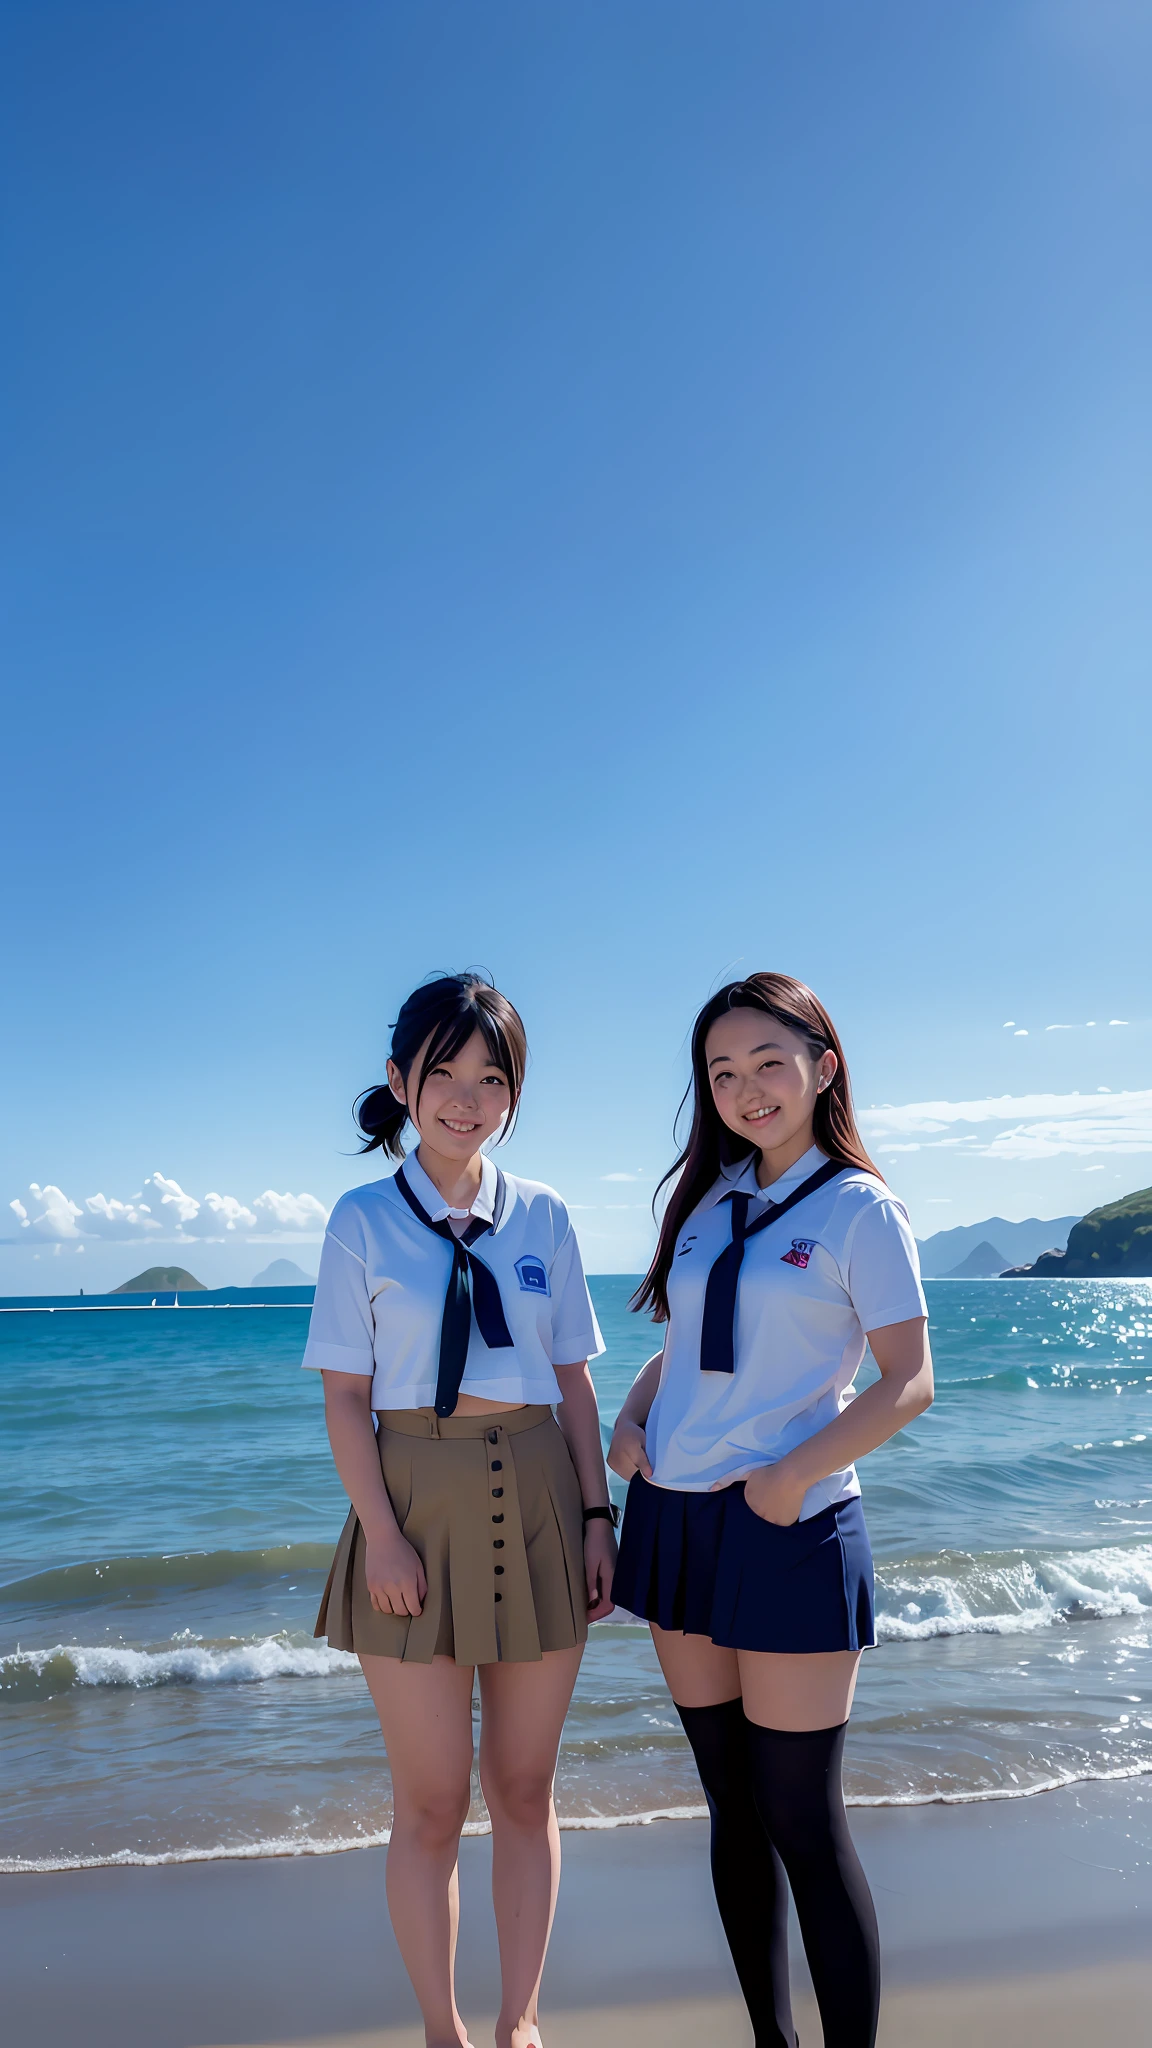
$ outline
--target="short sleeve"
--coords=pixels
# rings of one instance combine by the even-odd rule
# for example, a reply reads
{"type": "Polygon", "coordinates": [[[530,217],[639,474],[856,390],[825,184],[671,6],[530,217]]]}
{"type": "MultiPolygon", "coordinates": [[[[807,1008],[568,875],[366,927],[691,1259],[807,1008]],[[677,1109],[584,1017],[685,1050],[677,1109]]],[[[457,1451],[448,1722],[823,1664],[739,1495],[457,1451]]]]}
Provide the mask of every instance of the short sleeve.
{"type": "MultiPolygon", "coordinates": [[[[376,1368],[373,1353],[374,1328],[364,1258],[329,1230],[324,1240],[303,1365],[304,1369],[338,1371],[372,1377],[376,1368]]],[[[355,1243],[355,1232],[344,1231],[355,1243]]]]}
{"type": "Polygon", "coordinates": [[[574,1364],[602,1354],[605,1348],[590,1297],[575,1234],[570,1225],[553,1258],[549,1274],[552,1303],[552,1334],[551,1361],[553,1365],[574,1364]]]}
{"type": "Polygon", "coordinates": [[[906,1211],[894,1197],[886,1196],[870,1204],[859,1214],[847,1248],[847,1291],[864,1332],[927,1316],[928,1312],[920,1277],[917,1247],[906,1211]]]}

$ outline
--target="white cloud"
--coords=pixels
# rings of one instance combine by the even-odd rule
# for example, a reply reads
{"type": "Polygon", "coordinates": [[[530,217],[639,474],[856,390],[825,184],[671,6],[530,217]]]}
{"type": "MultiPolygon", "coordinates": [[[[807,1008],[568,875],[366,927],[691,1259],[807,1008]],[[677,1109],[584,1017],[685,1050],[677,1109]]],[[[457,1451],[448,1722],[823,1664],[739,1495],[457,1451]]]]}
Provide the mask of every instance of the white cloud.
{"type": "Polygon", "coordinates": [[[296,1195],[289,1193],[280,1194],[268,1188],[256,1200],[254,1206],[261,1228],[285,1232],[323,1233],[327,1222],[328,1213],[318,1199],[307,1193],[296,1195]]]}
{"type": "Polygon", "coordinates": [[[1030,1034],[1027,1029],[1022,1028],[1015,1030],[1014,1035],[1019,1036],[1026,1036],[1030,1034]]]}
{"type": "Polygon", "coordinates": [[[185,1192],[175,1181],[155,1172],[144,1184],[160,1193],[159,1208],[164,1221],[175,1227],[178,1239],[218,1240],[231,1233],[254,1230],[257,1226],[257,1218],[253,1210],[243,1205],[237,1198],[211,1191],[201,1201],[185,1192]]]}
{"type": "Polygon", "coordinates": [[[861,1123],[870,1138],[888,1151],[916,1138],[929,1149],[956,1141],[948,1135],[959,1124],[994,1127],[974,1134],[976,1154],[992,1159],[1023,1160],[1106,1152],[1117,1154],[1152,1152],[1152,1089],[1121,1091],[1104,1099],[1098,1094],[1040,1094],[956,1102],[936,1101],[875,1108],[861,1114],[861,1123]]]}
{"type": "Polygon", "coordinates": [[[637,1173],[618,1171],[602,1175],[601,1180],[605,1182],[636,1182],[640,1177],[637,1173]]]}
{"type": "Polygon", "coordinates": [[[252,1209],[245,1207],[236,1197],[210,1192],[205,1195],[196,1218],[183,1224],[184,1234],[206,1239],[218,1239],[226,1233],[255,1230],[257,1219],[252,1209]]]}
{"type": "MultiPolygon", "coordinates": [[[[1053,1023],[1044,1027],[1046,1032],[1075,1030],[1075,1026],[1063,1023],[1053,1023]]],[[[1128,1027],[1129,1020],[1114,1018],[1109,1020],[1110,1027],[1128,1027]]],[[[1094,1020],[1089,1020],[1083,1028],[1098,1028],[1094,1020]]],[[[1028,1035],[1018,1031],[1016,1035],[1028,1035]]]]}
{"type": "Polygon", "coordinates": [[[123,1200],[96,1192],[79,1206],[57,1186],[32,1184],[27,1202],[13,1199],[9,1205],[27,1236],[59,1242],[95,1238],[111,1241],[142,1241],[178,1244],[223,1240],[229,1236],[253,1234],[260,1240],[322,1236],[329,1212],[313,1194],[283,1194],[267,1188],[249,1207],[234,1196],[211,1191],[201,1199],[186,1192],[178,1182],[158,1172],[148,1177],[139,1193],[123,1200]]]}
{"type": "Polygon", "coordinates": [[[163,1222],[177,1229],[196,1218],[200,1205],[196,1198],[187,1195],[177,1183],[159,1173],[153,1173],[145,1182],[145,1187],[156,1191],[163,1222]]]}
{"type": "Polygon", "coordinates": [[[1086,1155],[1102,1151],[1113,1153],[1152,1153],[1152,1122],[1146,1117],[1143,1123],[1136,1121],[1115,1122],[1103,1119],[1086,1119],[1081,1122],[1042,1121],[999,1134],[990,1144],[982,1148],[983,1156],[990,1158],[1035,1160],[1066,1155],[1086,1155]]]}
{"type": "Polygon", "coordinates": [[[159,1233],[161,1226],[147,1204],[131,1199],[125,1203],[99,1193],[85,1199],[84,1229],[88,1233],[111,1239],[139,1238],[150,1233],[159,1233]]]}
{"type": "Polygon", "coordinates": [[[28,1230],[31,1236],[56,1241],[75,1239],[78,1235],[77,1220],[83,1213],[55,1184],[47,1184],[42,1188],[33,1182],[28,1190],[33,1204],[31,1213],[20,1200],[13,1200],[9,1205],[19,1219],[22,1229],[28,1230]]]}

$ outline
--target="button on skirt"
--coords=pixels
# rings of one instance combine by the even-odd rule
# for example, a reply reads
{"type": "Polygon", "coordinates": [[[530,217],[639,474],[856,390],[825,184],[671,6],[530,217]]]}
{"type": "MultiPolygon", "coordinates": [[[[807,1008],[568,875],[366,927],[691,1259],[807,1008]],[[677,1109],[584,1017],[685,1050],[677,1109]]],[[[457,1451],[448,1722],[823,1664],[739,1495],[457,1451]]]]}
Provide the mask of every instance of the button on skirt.
{"type": "Polygon", "coordinates": [[[350,1511],[334,1557],[314,1631],[342,1650],[424,1663],[441,1654],[462,1665],[539,1660],[543,1653],[584,1643],[588,1634],[581,1490],[565,1439],[550,1408],[537,1405],[498,1414],[437,1418],[431,1410],[385,1411],[378,1416],[377,1444],[384,1481],[400,1530],[421,1558],[429,1585],[420,1616],[383,1615],[372,1607],[365,1576],[365,1538],[354,1508],[350,1511]]]}

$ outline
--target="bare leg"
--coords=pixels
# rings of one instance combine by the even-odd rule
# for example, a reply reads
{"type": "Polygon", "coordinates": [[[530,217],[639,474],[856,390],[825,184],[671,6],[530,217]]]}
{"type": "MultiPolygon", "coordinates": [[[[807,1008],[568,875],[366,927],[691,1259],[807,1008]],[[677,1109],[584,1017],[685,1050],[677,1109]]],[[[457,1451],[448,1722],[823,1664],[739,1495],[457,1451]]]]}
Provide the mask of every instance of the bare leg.
{"type": "Polygon", "coordinates": [[[680,1706],[706,1707],[742,1696],[747,1719],[761,1726],[799,1732],[841,1725],[849,1718],[859,1664],[859,1652],[783,1654],[736,1651],[715,1645],[706,1637],[664,1630],[653,1624],[650,1632],[673,1700],[680,1706]]]}
{"type": "Polygon", "coordinates": [[[360,1660],[380,1721],[393,1781],[394,1819],[386,1866],[386,1888],[394,1933],[423,2014],[428,2048],[459,2048],[468,2038],[455,2003],[453,1971],[459,1908],[457,1864],[460,1832],[468,1811],[473,1748],[471,1707],[473,1670],[438,1656],[429,1664],[405,1663],[396,1658],[362,1655],[360,1660]]]}
{"type": "Polygon", "coordinates": [[[529,2048],[538,2041],[538,1993],[553,1918],[560,1871],[560,1840],[551,1793],[561,1733],[583,1651],[578,1647],[544,1654],[539,1663],[486,1664],[480,1667],[482,1713],[479,1773],[493,1829],[493,1896],[501,1956],[502,2002],[496,2029],[497,2048],[529,2048]]]}
{"type": "Polygon", "coordinates": [[[737,1651],[716,1646],[709,1638],[677,1631],[666,1631],[652,1623],[651,1629],[654,1645],[673,1700],[679,1706],[702,1707],[717,1705],[741,1696],[741,1676],[737,1651]]]}
{"type": "Polygon", "coordinates": [[[736,1657],[746,1717],[754,1724],[783,1731],[802,1732],[841,1726],[849,1719],[861,1653],[857,1651],[798,1654],[744,1652],[726,1653],[736,1657]]]}

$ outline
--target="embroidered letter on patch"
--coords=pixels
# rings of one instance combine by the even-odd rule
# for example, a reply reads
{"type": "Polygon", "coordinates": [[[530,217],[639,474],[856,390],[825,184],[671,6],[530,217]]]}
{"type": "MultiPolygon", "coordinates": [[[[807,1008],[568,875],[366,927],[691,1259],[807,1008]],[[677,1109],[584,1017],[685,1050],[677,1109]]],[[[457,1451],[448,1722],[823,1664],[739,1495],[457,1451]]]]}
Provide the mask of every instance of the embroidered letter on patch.
{"type": "Polygon", "coordinates": [[[521,1290],[541,1295],[548,1296],[550,1292],[547,1270],[539,1258],[532,1256],[525,1256],[518,1260],[515,1266],[521,1290]]]}
{"type": "Polygon", "coordinates": [[[816,1242],[812,1240],[793,1240],[791,1249],[782,1256],[781,1262],[788,1263],[801,1269],[806,1269],[816,1242]]]}

